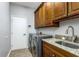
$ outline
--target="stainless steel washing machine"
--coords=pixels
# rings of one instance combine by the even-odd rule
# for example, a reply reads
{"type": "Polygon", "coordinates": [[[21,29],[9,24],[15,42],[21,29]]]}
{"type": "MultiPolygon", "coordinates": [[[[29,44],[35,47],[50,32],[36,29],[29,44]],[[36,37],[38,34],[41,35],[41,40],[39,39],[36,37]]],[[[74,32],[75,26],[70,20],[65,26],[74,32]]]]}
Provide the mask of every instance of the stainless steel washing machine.
{"type": "Polygon", "coordinates": [[[32,40],[32,55],[33,57],[37,57],[39,52],[38,50],[39,50],[38,46],[39,48],[38,44],[38,40],[34,37],[32,40]]]}
{"type": "Polygon", "coordinates": [[[41,57],[42,55],[42,39],[51,38],[52,38],[52,35],[39,35],[35,34],[34,36],[33,34],[32,41],[32,56],[35,57],[41,57]]]}

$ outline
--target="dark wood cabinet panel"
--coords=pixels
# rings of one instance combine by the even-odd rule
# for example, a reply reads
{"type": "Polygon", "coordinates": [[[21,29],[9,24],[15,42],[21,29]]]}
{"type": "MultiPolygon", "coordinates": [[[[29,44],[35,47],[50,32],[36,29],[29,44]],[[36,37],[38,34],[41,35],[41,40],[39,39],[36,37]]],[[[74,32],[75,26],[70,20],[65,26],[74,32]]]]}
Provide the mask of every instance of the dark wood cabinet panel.
{"type": "Polygon", "coordinates": [[[44,7],[45,6],[41,6],[35,13],[35,26],[36,28],[41,27],[46,25],[44,25],[45,23],[45,19],[43,18],[45,18],[44,14],[45,16],[44,7]]]}
{"type": "Polygon", "coordinates": [[[54,5],[54,14],[55,20],[57,20],[63,18],[67,16],[67,3],[65,2],[55,2],[54,5]]]}
{"type": "Polygon", "coordinates": [[[39,12],[38,10],[35,14],[35,26],[36,28],[39,27],[39,12]]]}
{"type": "Polygon", "coordinates": [[[39,21],[39,27],[43,26],[42,25],[41,22],[42,24],[42,8],[40,8],[39,11],[39,18],[38,23],[39,21]]]}
{"type": "Polygon", "coordinates": [[[43,57],[75,57],[77,56],[64,50],[55,46],[50,44],[43,41],[43,57]]]}
{"type": "Polygon", "coordinates": [[[54,9],[54,5],[50,2],[46,2],[48,3],[45,3],[45,8],[46,6],[45,12],[46,10],[45,14],[46,12],[46,21],[45,22],[46,26],[50,26],[54,24],[52,22],[54,18],[54,11],[53,13],[54,9]]]}
{"type": "Polygon", "coordinates": [[[45,17],[46,21],[45,20],[45,25],[48,26],[58,27],[59,25],[59,23],[55,23],[53,22],[54,18],[54,6],[53,2],[48,2],[44,3],[45,5],[45,13],[46,13],[45,17]]]}
{"type": "MultiPolygon", "coordinates": [[[[58,27],[59,26],[59,22],[62,21],[69,19],[73,19],[72,18],[72,16],[69,15],[74,15],[79,14],[79,2],[44,2],[44,4],[43,2],[35,12],[35,27],[41,28],[42,27],[58,27]]],[[[73,18],[77,18],[75,17],[73,17],[73,18]]],[[[79,16],[78,15],[78,17],[79,17],[79,16]]]]}
{"type": "Polygon", "coordinates": [[[45,4],[42,4],[39,9],[35,12],[35,20],[38,19],[38,21],[35,21],[36,27],[37,28],[44,27],[45,25],[45,7],[43,5],[45,4]],[[37,15],[36,16],[36,14],[37,14],[37,15]]]}
{"type": "MultiPolygon", "coordinates": [[[[53,12],[54,13],[53,11],[54,7],[53,9],[53,4],[51,2],[47,3],[45,3],[47,2],[43,3],[41,7],[35,12],[36,15],[37,12],[38,10],[39,14],[39,18],[38,23],[39,21],[38,25],[40,26],[37,26],[38,28],[43,27],[50,27],[50,26],[54,27],[58,27],[59,25],[58,21],[57,23],[55,23],[53,22],[54,16],[53,12]]],[[[36,17],[38,16],[35,15],[35,17],[36,17]]],[[[36,22],[36,24],[37,24],[37,23],[36,22]]],[[[36,18],[35,18],[35,19],[36,19],[36,18]]]]}
{"type": "Polygon", "coordinates": [[[79,14],[79,2],[72,2],[68,3],[68,15],[72,15],[79,14]]]}
{"type": "Polygon", "coordinates": [[[79,18],[79,2],[55,2],[54,6],[55,4],[55,11],[54,12],[55,18],[54,22],[59,22],[67,20],[71,20],[75,18],[79,18]],[[63,7],[63,8],[62,9],[62,7],[63,7]],[[61,12],[60,13],[60,11],[61,11],[61,12]]]}
{"type": "Polygon", "coordinates": [[[39,10],[39,14],[40,20],[39,21],[40,27],[44,27],[45,25],[45,7],[43,3],[43,7],[42,5],[40,9],[39,7],[40,12],[39,10]]]}
{"type": "Polygon", "coordinates": [[[61,56],[56,53],[54,53],[56,52],[47,46],[43,46],[43,57],[59,57],[61,56]]]}

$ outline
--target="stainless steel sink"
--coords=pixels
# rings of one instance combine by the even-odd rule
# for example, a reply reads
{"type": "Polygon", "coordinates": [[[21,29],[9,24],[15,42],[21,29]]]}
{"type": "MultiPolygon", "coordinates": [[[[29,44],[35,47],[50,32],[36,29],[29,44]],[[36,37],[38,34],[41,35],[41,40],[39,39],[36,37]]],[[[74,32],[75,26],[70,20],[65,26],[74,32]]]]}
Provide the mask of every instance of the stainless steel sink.
{"type": "Polygon", "coordinates": [[[69,43],[62,41],[56,41],[56,43],[67,47],[75,49],[79,49],[79,46],[69,43]]]}

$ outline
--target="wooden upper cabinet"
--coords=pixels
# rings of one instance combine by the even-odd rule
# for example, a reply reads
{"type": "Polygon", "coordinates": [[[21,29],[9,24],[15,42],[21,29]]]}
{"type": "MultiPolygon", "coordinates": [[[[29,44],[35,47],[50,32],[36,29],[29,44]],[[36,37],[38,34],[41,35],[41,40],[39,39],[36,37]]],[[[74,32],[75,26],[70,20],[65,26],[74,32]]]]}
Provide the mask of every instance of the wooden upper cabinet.
{"type": "Polygon", "coordinates": [[[72,15],[79,14],[79,2],[71,2],[69,3],[68,4],[68,8],[69,6],[68,11],[68,15],[72,15]]]}
{"type": "Polygon", "coordinates": [[[60,19],[66,16],[67,16],[67,3],[65,2],[55,2],[54,5],[54,14],[55,20],[60,19]]]}
{"type": "MultiPolygon", "coordinates": [[[[74,15],[79,14],[79,2],[45,2],[43,3],[39,6],[35,12],[35,27],[39,27],[37,28],[44,27],[50,27],[50,26],[54,27],[58,27],[59,26],[59,22],[62,21],[64,21],[64,18],[67,18],[71,15],[74,15]]],[[[68,19],[66,19],[66,20],[67,20],[68,19]]]]}
{"type": "Polygon", "coordinates": [[[45,8],[45,4],[43,2],[42,10],[43,16],[42,14],[43,17],[42,22],[43,26],[47,26],[45,25],[46,17],[45,8]]]}
{"type": "Polygon", "coordinates": [[[43,7],[42,5],[39,9],[39,21],[40,27],[44,27],[45,25],[45,7],[43,3],[43,7]]]}
{"type": "Polygon", "coordinates": [[[38,10],[35,14],[35,28],[39,27],[39,12],[38,10]]]}
{"type": "Polygon", "coordinates": [[[39,9],[35,12],[35,27],[38,28],[46,26],[45,25],[45,6],[42,6],[45,4],[42,4],[39,9]]]}
{"type": "Polygon", "coordinates": [[[45,4],[45,8],[46,18],[45,16],[46,21],[45,22],[46,26],[50,26],[54,24],[52,22],[54,18],[54,7],[53,3],[49,2],[48,2],[43,4],[45,4]]]}
{"type": "Polygon", "coordinates": [[[40,23],[38,23],[40,28],[42,26],[41,21],[42,23],[42,10],[43,9],[39,8],[39,18],[38,22],[40,23]]]}

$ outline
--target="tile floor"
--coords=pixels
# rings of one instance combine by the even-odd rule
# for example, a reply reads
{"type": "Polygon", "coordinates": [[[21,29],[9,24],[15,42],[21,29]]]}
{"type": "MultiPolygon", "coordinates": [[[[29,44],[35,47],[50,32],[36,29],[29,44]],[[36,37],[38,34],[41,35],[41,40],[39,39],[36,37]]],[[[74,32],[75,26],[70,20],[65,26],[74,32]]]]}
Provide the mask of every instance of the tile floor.
{"type": "Polygon", "coordinates": [[[32,55],[28,49],[17,49],[19,50],[15,50],[11,51],[10,55],[8,56],[11,57],[32,57],[32,55]]]}

